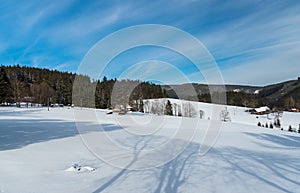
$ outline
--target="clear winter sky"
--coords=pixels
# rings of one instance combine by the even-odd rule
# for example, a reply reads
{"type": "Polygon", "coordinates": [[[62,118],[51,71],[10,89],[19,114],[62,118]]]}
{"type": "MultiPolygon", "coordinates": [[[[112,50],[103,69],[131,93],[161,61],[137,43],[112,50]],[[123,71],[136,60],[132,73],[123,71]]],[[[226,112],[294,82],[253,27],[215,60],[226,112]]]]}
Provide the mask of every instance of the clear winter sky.
{"type": "MultiPolygon", "coordinates": [[[[8,65],[17,64],[75,72],[84,56],[93,45],[106,36],[122,28],[140,24],[160,24],[173,26],[189,33],[201,41],[214,57],[222,73],[225,83],[236,84],[264,85],[297,78],[300,74],[300,1],[294,0],[244,0],[240,1],[210,0],[141,1],[125,1],[101,0],[97,1],[61,0],[57,1],[47,0],[40,1],[36,0],[19,1],[9,0],[0,0],[0,64],[8,65]]],[[[114,60],[112,65],[105,72],[109,78],[117,77],[132,64],[147,60],[155,60],[164,61],[159,65],[152,65],[152,71],[161,73],[176,83],[181,83],[170,76],[168,69],[163,67],[163,62],[173,63],[194,82],[206,82],[200,77],[194,77],[194,71],[188,61],[165,49],[153,47],[146,47],[142,49],[130,50],[114,60]]]]}

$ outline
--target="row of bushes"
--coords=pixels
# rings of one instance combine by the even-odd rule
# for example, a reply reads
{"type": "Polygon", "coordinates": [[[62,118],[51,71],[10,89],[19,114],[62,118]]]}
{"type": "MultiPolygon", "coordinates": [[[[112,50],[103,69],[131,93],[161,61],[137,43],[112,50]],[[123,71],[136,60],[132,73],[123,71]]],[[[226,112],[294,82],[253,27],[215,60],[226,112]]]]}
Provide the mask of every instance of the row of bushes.
{"type": "MultiPolygon", "coordinates": [[[[260,122],[258,122],[257,126],[262,127],[269,128],[273,129],[274,127],[279,128],[281,128],[282,131],[283,129],[284,128],[280,127],[280,123],[278,126],[278,124],[274,124],[274,126],[272,123],[268,124],[269,123],[263,124],[260,122]]],[[[298,131],[296,128],[292,128],[292,127],[290,124],[288,130],[290,132],[296,132],[300,133],[300,123],[299,126],[298,131]]]]}

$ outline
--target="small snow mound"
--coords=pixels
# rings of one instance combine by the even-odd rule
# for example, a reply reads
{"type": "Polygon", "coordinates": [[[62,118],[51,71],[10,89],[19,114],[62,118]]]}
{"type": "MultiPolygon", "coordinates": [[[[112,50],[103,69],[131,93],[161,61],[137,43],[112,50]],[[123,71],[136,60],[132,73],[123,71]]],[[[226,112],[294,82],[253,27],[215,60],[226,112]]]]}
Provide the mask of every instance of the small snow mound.
{"type": "Polygon", "coordinates": [[[64,171],[80,171],[81,170],[81,166],[77,164],[74,164],[69,168],[64,171]]]}
{"type": "Polygon", "coordinates": [[[95,171],[96,169],[92,167],[88,166],[84,166],[83,168],[82,166],[82,169],[90,171],[95,171]]]}
{"type": "Polygon", "coordinates": [[[83,167],[77,164],[74,164],[69,168],[64,171],[72,172],[87,171],[94,171],[97,169],[89,166],[83,166],[83,167]]]}

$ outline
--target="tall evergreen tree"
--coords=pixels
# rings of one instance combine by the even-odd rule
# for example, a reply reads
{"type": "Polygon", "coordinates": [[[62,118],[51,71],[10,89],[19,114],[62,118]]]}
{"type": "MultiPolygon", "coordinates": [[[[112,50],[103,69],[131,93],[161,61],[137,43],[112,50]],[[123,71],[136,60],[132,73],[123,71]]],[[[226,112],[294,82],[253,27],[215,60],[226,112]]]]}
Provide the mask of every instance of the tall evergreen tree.
{"type": "Polygon", "coordinates": [[[172,116],[173,115],[172,106],[171,102],[168,100],[167,101],[165,108],[165,113],[163,114],[167,115],[171,115],[172,116]]]}
{"type": "Polygon", "coordinates": [[[0,67],[0,103],[5,102],[7,102],[10,92],[10,82],[4,69],[5,68],[0,67]]]}
{"type": "Polygon", "coordinates": [[[140,99],[139,104],[139,112],[144,112],[144,104],[142,99],[140,99]]]}

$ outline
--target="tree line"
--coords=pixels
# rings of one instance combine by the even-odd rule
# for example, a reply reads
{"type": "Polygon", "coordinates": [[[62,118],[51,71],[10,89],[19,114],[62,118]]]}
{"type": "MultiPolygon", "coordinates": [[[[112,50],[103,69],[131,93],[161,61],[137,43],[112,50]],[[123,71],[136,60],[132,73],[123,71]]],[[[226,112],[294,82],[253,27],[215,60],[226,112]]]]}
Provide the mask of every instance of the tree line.
{"type": "Polygon", "coordinates": [[[56,70],[41,69],[32,67],[22,67],[18,65],[13,66],[0,66],[1,71],[0,80],[0,84],[3,89],[1,87],[1,94],[0,103],[17,103],[17,105],[21,102],[36,103],[46,105],[50,99],[54,103],[58,103],[66,105],[72,103],[72,84],[76,74],[64,72],[60,72],[56,70]]]}
{"type": "MultiPolygon", "coordinates": [[[[268,99],[263,95],[257,94],[253,94],[242,92],[227,91],[226,94],[227,104],[229,105],[238,106],[242,106],[246,107],[255,108],[263,106],[268,106],[273,109],[281,110],[285,110],[289,111],[293,109],[300,109],[300,100],[298,96],[295,96],[292,95],[288,93],[288,94],[282,97],[272,100],[268,99]]],[[[197,101],[202,102],[211,103],[211,94],[209,93],[204,93],[206,94],[201,94],[197,96],[197,101]]],[[[196,97],[191,97],[190,100],[192,100],[196,97]]],[[[300,91],[299,91],[298,95],[299,95],[300,91]]]]}
{"type": "Polygon", "coordinates": [[[61,72],[56,70],[42,69],[33,67],[21,66],[17,65],[11,66],[4,66],[0,65],[0,104],[7,104],[16,103],[17,107],[21,102],[41,104],[41,105],[46,106],[50,103],[52,104],[56,103],[66,105],[74,104],[77,106],[104,108],[108,108],[114,105],[119,104],[125,105],[129,104],[137,110],[141,110],[143,99],[162,98],[167,96],[161,87],[161,86],[147,82],[143,82],[136,80],[124,80],[108,79],[105,77],[101,80],[93,80],[89,77],[84,75],[76,75],[75,73],[61,72]],[[74,88],[76,92],[72,94],[75,77],[79,80],[80,83],[78,89],[74,88]]]}
{"type": "MultiPolygon", "coordinates": [[[[93,80],[89,77],[84,75],[77,75],[74,73],[45,69],[15,65],[13,66],[4,66],[0,65],[0,104],[7,103],[16,103],[17,105],[23,102],[40,104],[45,106],[51,103],[56,103],[65,105],[74,104],[78,106],[93,107],[105,109],[117,105],[131,105],[136,110],[143,111],[143,99],[167,98],[171,98],[161,86],[147,82],[142,82],[138,80],[123,80],[109,79],[105,77],[101,80],[93,80]],[[79,80],[80,84],[75,93],[72,94],[75,77],[79,80]]],[[[253,108],[266,105],[272,108],[276,108],[280,110],[290,110],[294,108],[300,109],[300,87],[278,99],[270,100],[265,97],[270,93],[275,92],[274,88],[260,94],[251,94],[243,92],[239,92],[227,91],[227,104],[237,106],[245,106],[253,108]]],[[[200,94],[196,97],[187,98],[187,100],[206,102],[211,103],[211,94],[200,94]]]]}

